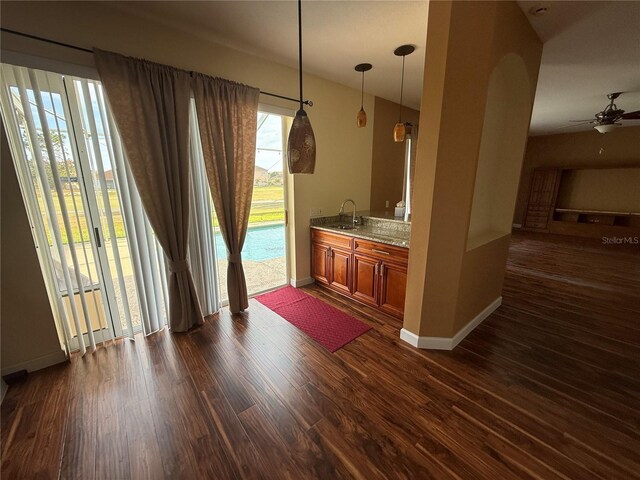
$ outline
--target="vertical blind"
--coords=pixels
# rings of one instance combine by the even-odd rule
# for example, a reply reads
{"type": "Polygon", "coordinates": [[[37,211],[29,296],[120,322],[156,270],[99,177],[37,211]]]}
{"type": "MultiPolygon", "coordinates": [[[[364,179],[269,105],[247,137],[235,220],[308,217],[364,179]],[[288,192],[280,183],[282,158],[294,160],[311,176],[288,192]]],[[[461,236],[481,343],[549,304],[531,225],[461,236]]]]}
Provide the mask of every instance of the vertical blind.
{"type": "Polygon", "coordinates": [[[215,235],[212,222],[214,217],[212,203],[203,156],[194,101],[192,99],[190,109],[190,154],[191,158],[190,185],[191,190],[190,199],[190,222],[188,259],[191,266],[192,274],[204,315],[210,314],[218,310],[218,280],[216,272],[215,235]]]}
{"type": "MultiPolygon", "coordinates": [[[[0,103],[17,174],[29,216],[50,301],[61,339],[68,351],[79,349],[83,355],[87,350],[95,350],[96,344],[124,335],[133,338],[138,331],[148,334],[163,328],[167,323],[168,290],[165,258],[146,217],[118,134],[99,82],[3,64],[0,103]]],[[[191,215],[189,257],[196,286],[205,315],[218,311],[218,302],[215,254],[211,201],[205,174],[195,112],[193,108],[191,119],[191,215]]]]}
{"type": "MultiPolygon", "coordinates": [[[[19,179],[34,228],[39,231],[36,236],[40,259],[45,265],[44,271],[49,274],[47,285],[50,298],[56,296],[56,313],[60,313],[59,323],[62,327],[66,345],[70,350],[72,338],[77,337],[80,351],[84,354],[86,350],[84,335],[72,334],[72,327],[77,332],[87,331],[86,340],[91,349],[95,350],[96,342],[89,312],[87,294],[94,293],[97,286],[97,272],[88,267],[82,275],[78,253],[89,266],[88,256],[97,257],[93,243],[76,242],[78,236],[74,237],[74,226],[82,239],[90,230],[86,215],[79,215],[78,202],[81,193],[79,184],[74,185],[71,170],[77,171],[78,166],[70,155],[76,146],[68,124],[70,114],[63,99],[64,85],[61,78],[30,70],[3,66],[3,117],[10,139],[19,179]],[[63,294],[74,298],[65,305],[62,300],[63,294]],[[65,189],[71,197],[71,203],[65,200],[65,189]],[[77,305],[75,291],[81,308],[77,305]],[[67,175],[61,179],[61,173],[67,175]]],[[[100,333],[104,336],[104,329],[100,327],[100,333]]]]}

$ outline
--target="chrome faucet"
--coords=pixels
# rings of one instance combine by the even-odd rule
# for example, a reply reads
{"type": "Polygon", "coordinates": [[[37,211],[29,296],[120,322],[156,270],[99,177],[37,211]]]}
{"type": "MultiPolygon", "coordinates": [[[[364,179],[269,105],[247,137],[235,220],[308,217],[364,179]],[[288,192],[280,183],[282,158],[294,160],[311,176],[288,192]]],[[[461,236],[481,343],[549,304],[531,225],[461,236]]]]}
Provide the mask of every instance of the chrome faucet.
{"type": "Polygon", "coordinates": [[[344,207],[347,202],[351,202],[353,204],[352,219],[352,227],[355,227],[356,223],[356,205],[355,201],[349,198],[345,200],[344,200],[340,208],[339,215],[341,218],[344,213],[344,207]]]}

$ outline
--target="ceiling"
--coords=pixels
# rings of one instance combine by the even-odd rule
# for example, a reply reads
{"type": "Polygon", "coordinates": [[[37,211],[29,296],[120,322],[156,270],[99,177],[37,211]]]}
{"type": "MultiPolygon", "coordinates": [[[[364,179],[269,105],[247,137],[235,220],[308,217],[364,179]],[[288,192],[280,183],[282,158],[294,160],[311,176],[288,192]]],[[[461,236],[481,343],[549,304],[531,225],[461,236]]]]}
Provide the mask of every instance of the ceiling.
{"type": "MultiPolygon", "coordinates": [[[[590,130],[592,125],[573,126],[569,120],[593,119],[595,113],[601,111],[608,102],[605,94],[619,91],[626,92],[616,100],[617,107],[627,111],[640,110],[640,1],[593,2],[589,1],[518,1],[520,6],[544,44],[542,59],[531,125],[531,135],[552,134],[590,130]],[[532,6],[544,5],[550,8],[545,15],[536,17],[528,13],[532,6]]],[[[640,125],[640,121],[622,121],[625,126],[640,125]]]]}
{"type": "MultiPolygon", "coordinates": [[[[590,125],[573,125],[570,120],[590,119],[607,104],[606,93],[618,91],[626,92],[616,102],[618,107],[630,112],[640,108],[640,1],[525,1],[517,2],[541,39],[545,42],[531,124],[531,135],[590,130],[590,125]],[[536,17],[528,13],[531,6],[548,6],[546,15],[536,17]]],[[[332,1],[304,0],[303,5],[304,65],[305,71],[354,88],[360,89],[360,74],[354,71],[355,64],[370,62],[375,68],[366,74],[365,90],[369,93],[398,102],[401,61],[392,51],[401,44],[414,44],[418,49],[406,59],[405,104],[418,110],[421,98],[426,34],[427,1],[332,1]]],[[[208,40],[294,67],[297,66],[297,9],[294,1],[197,1],[193,2],[117,2],[118,8],[174,27],[208,40]]],[[[624,125],[640,125],[640,121],[625,121],[624,125]]]]}
{"type": "MultiPolygon", "coordinates": [[[[417,50],[406,58],[404,104],[418,110],[421,101],[426,33],[427,1],[325,1],[307,0],[302,4],[304,71],[360,90],[361,74],[354,70],[355,64],[367,62],[373,64],[373,69],[365,74],[365,91],[392,101],[399,101],[401,58],[392,54],[396,47],[405,44],[415,45],[417,50]]],[[[199,37],[296,68],[298,58],[297,7],[294,1],[221,1],[197,2],[120,2],[118,7],[132,13],[186,31],[199,37]]]]}

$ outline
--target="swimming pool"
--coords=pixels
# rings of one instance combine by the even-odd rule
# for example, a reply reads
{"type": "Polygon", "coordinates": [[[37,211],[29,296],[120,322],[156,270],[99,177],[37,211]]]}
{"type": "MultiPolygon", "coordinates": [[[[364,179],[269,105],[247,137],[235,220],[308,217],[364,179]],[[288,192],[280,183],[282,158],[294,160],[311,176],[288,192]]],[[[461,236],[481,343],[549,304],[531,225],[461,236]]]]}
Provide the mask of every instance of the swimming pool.
{"type": "MultiPolygon", "coordinates": [[[[249,227],[245,240],[242,252],[242,256],[243,260],[262,261],[286,256],[285,255],[285,228],[284,224],[277,224],[275,225],[249,227]]],[[[219,259],[226,259],[226,248],[221,234],[218,232],[215,237],[216,250],[216,254],[219,259]]]]}

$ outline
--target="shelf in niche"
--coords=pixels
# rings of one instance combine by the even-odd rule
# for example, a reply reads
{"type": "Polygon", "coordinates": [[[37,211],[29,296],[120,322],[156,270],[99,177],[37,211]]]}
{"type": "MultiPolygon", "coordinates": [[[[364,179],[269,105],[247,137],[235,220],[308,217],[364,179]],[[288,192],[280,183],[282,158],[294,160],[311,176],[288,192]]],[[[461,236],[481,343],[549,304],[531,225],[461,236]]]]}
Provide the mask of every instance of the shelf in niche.
{"type": "Polygon", "coordinates": [[[599,210],[580,209],[562,208],[556,208],[555,212],[565,213],[600,214],[604,215],[627,216],[640,216],[640,213],[634,212],[622,212],[599,210]]]}
{"type": "Polygon", "coordinates": [[[640,227],[640,213],[634,212],[621,212],[601,210],[578,209],[562,208],[555,208],[554,213],[553,220],[573,224],[598,225],[605,226],[640,227]]]}

